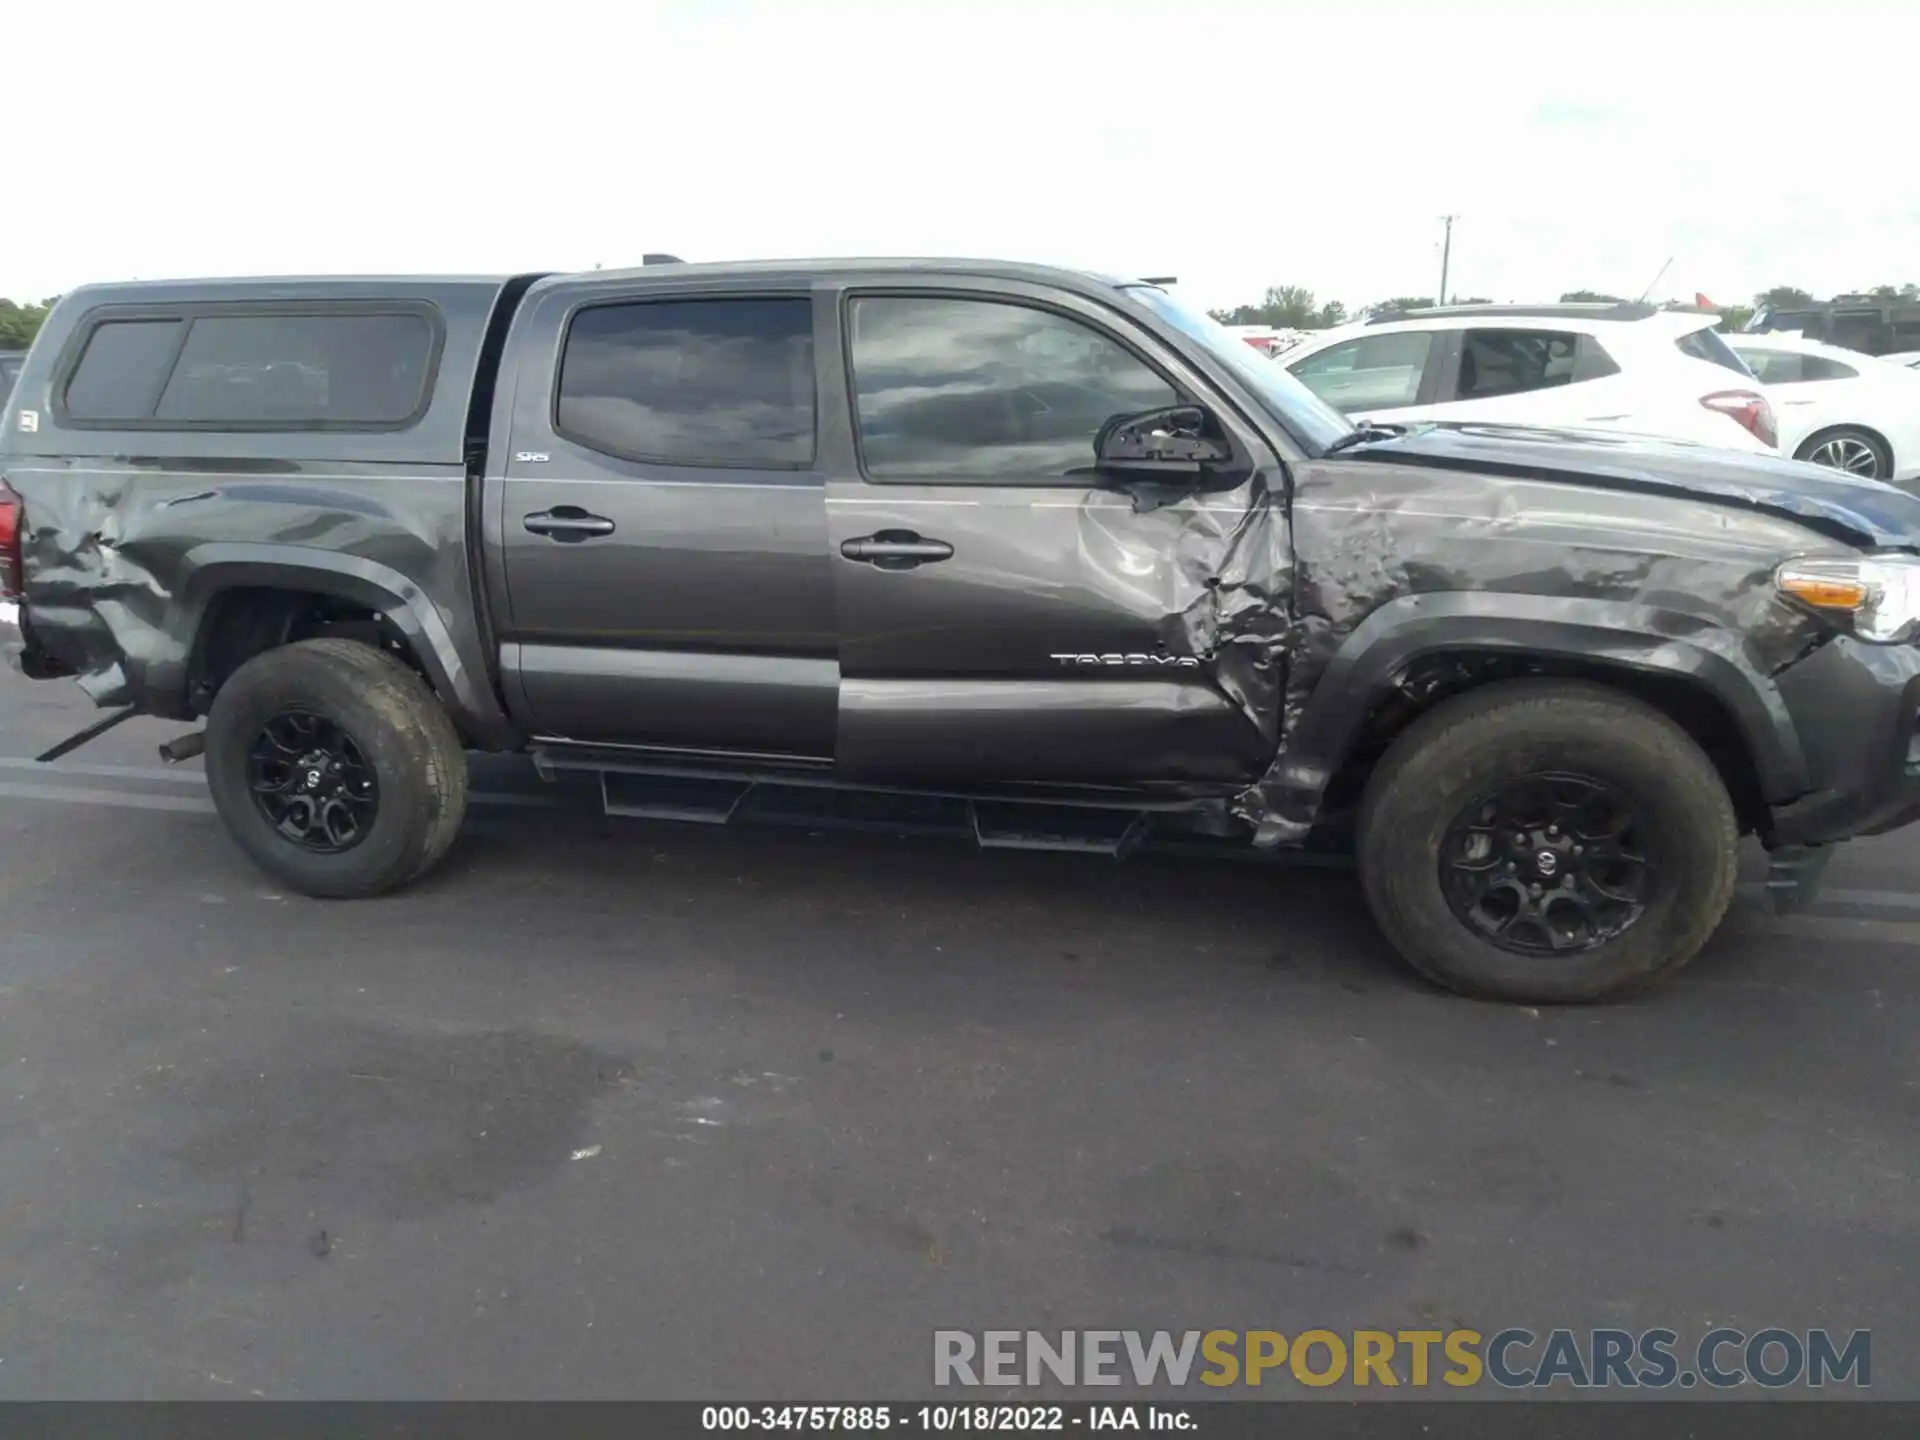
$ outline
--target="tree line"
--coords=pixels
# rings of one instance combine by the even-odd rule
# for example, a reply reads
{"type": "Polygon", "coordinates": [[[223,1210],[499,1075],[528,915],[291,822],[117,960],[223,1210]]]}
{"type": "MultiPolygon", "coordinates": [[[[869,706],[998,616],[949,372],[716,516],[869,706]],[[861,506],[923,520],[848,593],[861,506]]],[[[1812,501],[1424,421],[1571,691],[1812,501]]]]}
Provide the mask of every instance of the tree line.
{"type": "MultiPolygon", "coordinates": [[[[1319,301],[1313,290],[1298,286],[1269,287],[1261,302],[1208,312],[1223,324],[1267,326],[1278,329],[1321,329],[1340,325],[1350,319],[1348,310],[1340,300],[1319,301]]],[[[1740,329],[1759,307],[1782,309],[1815,303],[1811,293],[1796,286],[1775,286],[1754,296],[1750,305],[1715,306],[1728,329],[1740,329]]],[[[1385,311],[1430,308],[1437,303],[1431,296],[1400,296],[1360,308],[1358,314],[1362,317],[1385,311]]],[[[1920,284],[1909,283],[1901,285],[1878,285],[1860,293],[1876,299],[1920,302],[1920,284]]],[[[1628,297],[1590,290],[1575,290],[1560,294],[1559,303],[1624,303],[1628,297]]],[[[1485,297],[1452,297],[1449,304],[1491,304],[1485,297]]]]}
{"type": "Polygon", "coordinates": [[[28,348],[54,302],[52,298],[36,304],[23,305],[7,299],[0,299],[0,350],[23,350],[28,348]]]}

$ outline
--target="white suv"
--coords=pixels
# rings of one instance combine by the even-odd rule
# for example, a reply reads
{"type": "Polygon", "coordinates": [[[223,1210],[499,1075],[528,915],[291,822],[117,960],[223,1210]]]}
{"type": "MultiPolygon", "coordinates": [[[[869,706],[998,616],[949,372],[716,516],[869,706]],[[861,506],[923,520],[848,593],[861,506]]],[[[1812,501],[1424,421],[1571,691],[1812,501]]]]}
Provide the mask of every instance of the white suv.
{"type": "Polygon", "coordinates": [[[1320,397],[1353,419],[1389,423],[1421,421],[1474,422],[1622,431],[1763,453],[1777,453],[1776,420],[1757,377],[1714,330],[1718,317],[1707,311],[1667,310],[1645,303],[1459,306],[1384,314],[1309,338],[1276,359],[1320,397]]]}

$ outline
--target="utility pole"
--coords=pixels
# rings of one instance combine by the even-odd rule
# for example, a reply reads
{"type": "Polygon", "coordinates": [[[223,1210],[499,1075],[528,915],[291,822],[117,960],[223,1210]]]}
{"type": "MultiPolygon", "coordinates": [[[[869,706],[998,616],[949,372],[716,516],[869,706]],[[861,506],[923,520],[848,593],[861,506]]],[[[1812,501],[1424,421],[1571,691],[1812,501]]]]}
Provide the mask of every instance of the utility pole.
{"type": "Polygon", "coordinates": [[[1671,264],[1674,257],[1670,256],[1662,266],[1639,299],[1643,303],[1650,295],[1652,290],[1664,276],[1671,264]]]}
{"type": "Polygon", "coordinates": [[[1447,304],[1450,252],[1451,230],[1456,216],[1452,214],[1441,216],[1444,224],[1442,267],[1437,303],[1442,306],[1447,304]]]}

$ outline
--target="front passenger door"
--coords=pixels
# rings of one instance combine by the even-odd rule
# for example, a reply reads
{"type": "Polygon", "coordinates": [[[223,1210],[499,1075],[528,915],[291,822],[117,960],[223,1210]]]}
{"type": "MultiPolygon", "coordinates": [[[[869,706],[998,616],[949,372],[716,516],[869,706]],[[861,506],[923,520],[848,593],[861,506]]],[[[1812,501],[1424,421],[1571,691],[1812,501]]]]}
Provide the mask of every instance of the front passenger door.
{"type": "Polygon", "coordinates": [[[1110,418],[1196,398],[1172,355],[1148,356],[1148,341],[1052,297],[997,293],[906,293],[877,290],[851,293],[840,308],[857,445],[828,485],[828,528],[840,623],[839,769],[853,778],[922,784],[1045,783],[1125,787],[1166,780],[1241,783],[1258,774],[1273,752],[1275,663],[1229,693],[1211,644],[1222,556],[1261,566],[1262,595],[1287,596],[1285,513],[1265,501],[1274,461],[1253,438],[1238,436],[1245,473],[1227,488],[1146,506],[1095,470],[1094,436],[1110,418]]]}

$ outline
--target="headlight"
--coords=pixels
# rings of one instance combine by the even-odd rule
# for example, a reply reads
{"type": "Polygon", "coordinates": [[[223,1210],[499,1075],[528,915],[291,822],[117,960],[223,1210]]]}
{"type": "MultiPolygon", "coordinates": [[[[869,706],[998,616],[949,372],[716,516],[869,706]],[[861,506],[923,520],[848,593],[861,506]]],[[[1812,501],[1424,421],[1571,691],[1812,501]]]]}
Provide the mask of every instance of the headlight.
{"type": "Polygon", "coordinates": [[[1829,617],[1846,623],[1858,638],[1876,643],[1905,643],[1920,633],[1920,555],[1886,554],[1844,558],[1806,558],[1786,562],[1775,572],[1778,590],[1829,617]]]}

